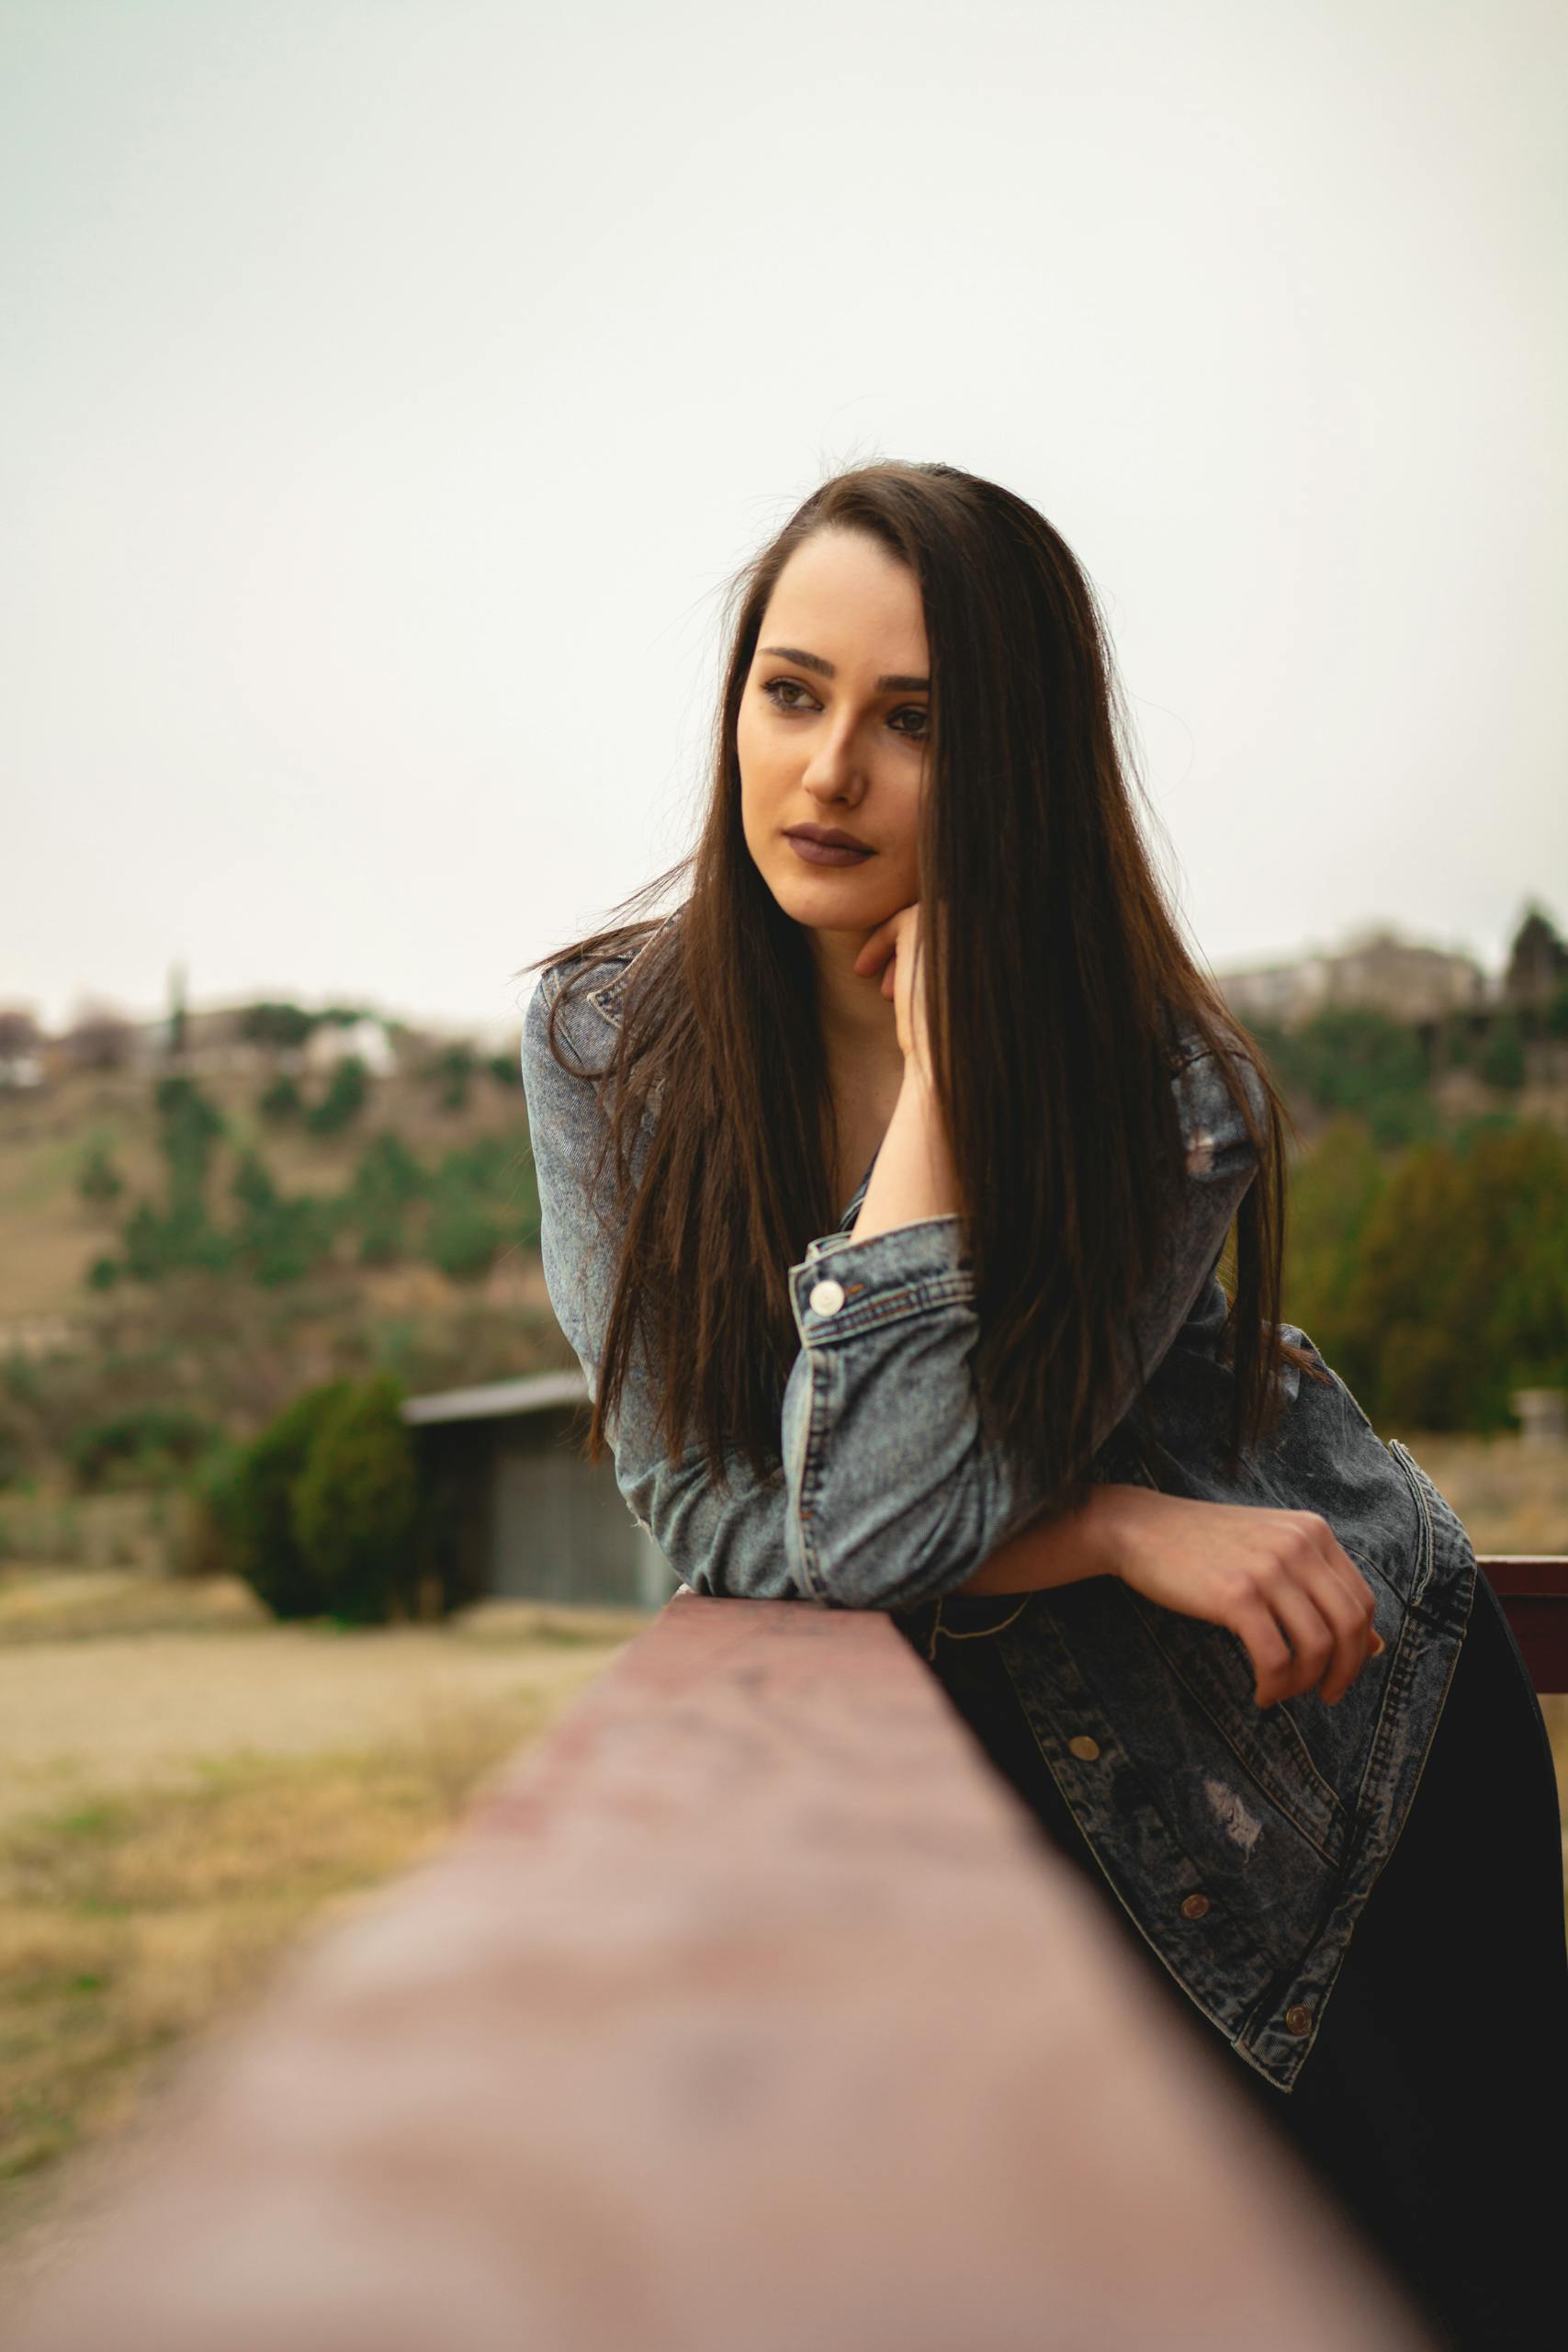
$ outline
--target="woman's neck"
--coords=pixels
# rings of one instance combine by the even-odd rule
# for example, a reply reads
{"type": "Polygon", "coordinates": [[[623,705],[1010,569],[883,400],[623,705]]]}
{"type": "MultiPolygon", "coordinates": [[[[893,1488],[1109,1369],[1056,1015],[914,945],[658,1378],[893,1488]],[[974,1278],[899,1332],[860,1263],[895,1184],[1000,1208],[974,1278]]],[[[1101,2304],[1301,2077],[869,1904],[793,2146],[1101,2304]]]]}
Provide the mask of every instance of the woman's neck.
{"type": "Polygon", "coordinates": [[[818,977],[819,1019],[837,1130],[837,1151],[832,1174],[835,1202],[845,1205],[886,1135],[903,1086],[904,1069],[894,1005],[881,994],[880,975],[868,979],[852,971],[853,959],[870,933],[865,929],[812,933],[811,939],[818,977]]]}
{"type": "Polygon", "coordinates": [[[829,1070],[863,1080],[901,1072],[902,1057],[897,1042],[896,1012],[892,1001],[882,994],[880,972],[868,978],[853,971],[854,959],[871,933],[868,926],[844,930],[814,930],[809,937],[817,978],[818,1018],[829,1070]]]}

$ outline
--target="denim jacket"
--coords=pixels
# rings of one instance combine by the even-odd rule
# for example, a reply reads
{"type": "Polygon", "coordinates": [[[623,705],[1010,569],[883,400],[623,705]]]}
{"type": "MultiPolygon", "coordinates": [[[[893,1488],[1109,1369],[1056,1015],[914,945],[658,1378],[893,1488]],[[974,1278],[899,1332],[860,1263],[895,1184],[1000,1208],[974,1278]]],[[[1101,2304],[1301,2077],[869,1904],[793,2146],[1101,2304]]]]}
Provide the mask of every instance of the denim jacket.
{"type": "MultiPolygon", "coordinates": [[[[1162,1273],[1140,1306],[1137,1330],[1149,1376],[1141,1395],[1131,1369],[1099,1421],[1093,1476],[1203,1499],[1317,1512],[1368,1580],[1384,1647],[1332,1708],[1312,1691],[1260,1710],[1246,1645],[1228,1629],[1168,1611],[1110,1575],[1023,1595],[960,1596],[946,1611],[994,1641],[1050,1772],[1111,1888],[1168,1972],[1244,2060],[1286,2093],[1305,2062],[1359,1912],[1399,1837],[1449,1690],[1475,1589],[1476,1557],[1460,1519],[1403,1444],[1383,1441],[1297,1326],[1280,1327],[1327,1375],[1320,1382],[1287,1363],[1278,1437],[1229,1477],[1221,1460],[1232,1376],[1216,1353],[1227,1301],[1214,1272],[1233,1216],[1257,1170],[1255,1153],[1210,1052],[1195,1033],[1182,1039],[1172,1068],[1186,1150],[1184,1208],[1162,1273]]],[[[638,1349],[610,1433],[620,1492],[683,1584],[699,1593],[886,1611],[907,1628],[909,1611],[951,1595],[1049,1498],[1012,1473],[981,1431],[969,1363],[979,1331],[962,1218],[934,1216],[855,1240],[868,1169],[835,1232],[812,1239],[787,1274],[800,1345],[783,1395],[780,1467],[762,1480],[738,1456],[721,1489],[694,1442],[671,1460],[655,1436],[659,1405],[638,1349]]],[[[636,953],[606,958],[566,1008],[557,1034],[576,1071],[560,1069],[546,1043],[547,1012],[573,965],[548,967],[525,1012],[521,1060],[539,1194],[544,1274],[555,1313],[594,1394],[618,1238],[601,1222],[586,1188],[604,1122],[594,1082],[620,1023],[627,971],[636,953]]]]}

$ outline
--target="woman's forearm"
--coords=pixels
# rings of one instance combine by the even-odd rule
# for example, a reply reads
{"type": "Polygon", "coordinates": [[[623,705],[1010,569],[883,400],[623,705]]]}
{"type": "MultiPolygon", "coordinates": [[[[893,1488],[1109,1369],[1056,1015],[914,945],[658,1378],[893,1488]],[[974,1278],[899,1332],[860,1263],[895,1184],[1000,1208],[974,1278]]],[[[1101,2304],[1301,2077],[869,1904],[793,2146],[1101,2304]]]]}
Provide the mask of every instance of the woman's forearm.
{"type": "MultiPolygon", "coordinates": [[[[852,1234],[858,1242],[905,1225],[961,1212],[959,1190],[944,1127],[931,1085],[913,1058],[907,1062],[903,1087],[884,1138],[852,1234]]],[[[975,1597],[1052,1588],[1117,1571],[1117,1497],[1125,1490],[1102,1484],[1078,1510],[1035,1522],[994,1551],[955,1593],[975,1597]]]]}
{"type": "Polygon", "coordinates": [[[959,1190],[946,1135],[933,1091],[913,1061],[907,1062],[902,1089],[878,1152],[867,1192],[852,1229],[857,1242],[898,1227],[960,1212],[959,1190]]]}
{"type": "Polygon", "coordinates": [[[1120,1558],[1118,1523],[1119,1499],[1129,1489],[1103,1483],[1077,1510],[1034,1522],[998,1548],[963,1585],[954,1588],[955,1595],[978,1597],[1054,1588],[1101,1575],[1117,1573],[1120,1558]]]}

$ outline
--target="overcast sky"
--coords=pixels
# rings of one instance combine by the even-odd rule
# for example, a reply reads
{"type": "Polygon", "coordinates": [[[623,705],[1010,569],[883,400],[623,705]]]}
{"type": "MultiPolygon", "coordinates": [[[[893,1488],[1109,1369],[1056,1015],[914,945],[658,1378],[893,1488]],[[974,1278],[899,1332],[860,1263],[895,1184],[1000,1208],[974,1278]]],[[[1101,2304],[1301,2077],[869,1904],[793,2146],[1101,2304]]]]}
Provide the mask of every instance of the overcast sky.
{"type": "Polygon", "coordinates": [[[702,784],[723,582],[825,473],[870,457],[938,458],[1002,481],[1052,519],[1102,593],[1189,936],[1215,968],[1320,948],[1381,919],[1495,966],[1531,897],[1568,924],[1564,147],[1568,13],[1547,0],[1080,0],[738,8],[706,1],[547,9],[499,0],[0,0],[0,995],[58,1024],[85,998],[155,1013],[180,962],[193,1005],[258,992],[513,1027],[528,989],[514,968],[571,936],[687,847],[702,784]]]}

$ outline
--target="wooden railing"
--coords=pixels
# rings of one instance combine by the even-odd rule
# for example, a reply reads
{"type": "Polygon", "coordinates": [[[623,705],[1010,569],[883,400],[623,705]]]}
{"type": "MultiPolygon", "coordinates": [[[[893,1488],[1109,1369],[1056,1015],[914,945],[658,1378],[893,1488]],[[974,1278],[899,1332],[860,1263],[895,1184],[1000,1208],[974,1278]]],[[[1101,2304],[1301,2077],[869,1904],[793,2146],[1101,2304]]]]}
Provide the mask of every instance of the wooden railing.
{"type": "Polygon", "coordinates": [[[1054,1855],[892,1621],[878,1613],[682,1596],[669,1604],[536,1749],[492,1779],[441,1852],[294,1950],[261,2000],[187,2058],[126,2168],[99,2177],[64,2265],[45,2273],[7,2340],[14,2352],[1418,2352],[1426,2340],[1268,2128],[1194,2044],[1085,1887],[1054,1855]]]}
{"type": "Polygon", "coordinates": [[[1480,1566],[1501,1601],[1538,1693],[1568,1693],[1568,1555],[1478,1555],[1480,1566]]]}

